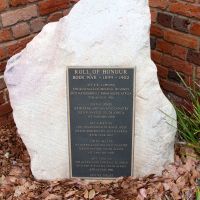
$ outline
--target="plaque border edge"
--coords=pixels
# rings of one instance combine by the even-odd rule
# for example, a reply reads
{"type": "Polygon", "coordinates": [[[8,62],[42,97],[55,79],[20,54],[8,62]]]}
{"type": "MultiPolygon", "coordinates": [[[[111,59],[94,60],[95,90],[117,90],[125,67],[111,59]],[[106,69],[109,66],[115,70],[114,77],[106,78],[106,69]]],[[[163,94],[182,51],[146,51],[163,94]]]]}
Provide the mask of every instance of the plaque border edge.
{"type": "Polygon", "coordinates": [[[68,174],[69,172],[69,178],[74,179],[72,178],[76,178],[85,179],[89,181],[102,180],[114,180],[118,177],[109,178],[105,177],[98,178],[100,177],[73,177],[72,174],[72,163],[71,144],[71,132],[70,113],[70,108],[69,89],[69,69],[82,68],[88,69],[99,68],[107,68],[111,69],[115,68],[124,69],[133,69],[133,93],[132,98],[133,96],[132,121],[132,146],[131,153],[132,151],[131,160],[131,176],[135,177],[134,176],[135,168],[134,162],[135,154],[134,148],[135,142],[135,111],[136,101],[133,100],[136,99],[136,72],[137,68],[136,66],[130,67],[131,66],[121,67],[116,65],[112,66],[100,65],[102,66],[81,66],[75,65],[77,66],[67,66],[66,71],[66,84],[67,82],[66,88],[67,96],[66,94],[67,100],[67,112],[68,132],[68,141],[69,161],[69,169],[68,174]]]}

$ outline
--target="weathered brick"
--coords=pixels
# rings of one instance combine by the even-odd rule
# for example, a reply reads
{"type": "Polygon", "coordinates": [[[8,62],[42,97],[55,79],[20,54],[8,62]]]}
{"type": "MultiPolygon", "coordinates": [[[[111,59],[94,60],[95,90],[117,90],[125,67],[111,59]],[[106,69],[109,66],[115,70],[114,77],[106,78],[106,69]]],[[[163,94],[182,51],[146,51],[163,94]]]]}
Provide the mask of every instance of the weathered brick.
{"type": "Polygon", "coordinates": [[[174,2],[174,3],[172,2],[169,6],[169,11],[171,11],[171,12],[179,14],[184,16],[193,17],[200,19],[200,5],[195,5],[187,3],[179,2],[174,2]]]}
{"type": "Polygon", "coordinates": [[[190,31],[189,30],[190,21],[188,19],[176,16],[175,16],[173,20],[173,28],[179,31],[186,32],[190,31]]]}
{"type": "Polygon", "coordinates": [[[7,26],[9,26],[21,21],[25,21],[37,16],[37,6],[35,5],[29,5],[31,6],[27,6],[27,7],[15,10],[11,10],[6,12],[2,14],[1,15],[2,19],[2,23],[4,27],[7,26]]]}
{"type": "Polygon", "coordinates": [[[186,48],[175,44],[172,52],[172,55],[181,59],[186,60],[186,57],[188,49],[186,48]]]}
{"type": "Polygon", "coordinates": [[[187,60],[190,62],[200,66],[200,52],[192,51],[194,50],[189,49],[187,56],[187,60]]]}
{"type": "Polygon", "coordinates": [[[7,0],[0,0],[0,12],[6,9],[7,7],[7,0]]]}
{"type": "Polygon", "coordinates": [[[13,36],[16,38],[18,38],[26,36],[30,34],[30,29],[29,25],[25,22],[21,22],[23,23],[20,23],[12,27],[13,36]]]}
{"type": "Polygon", "coordinates": [[[9,41],[13,39],[12,34],[10,28],[6,28],[8,29],[1,29],[0,32],[0,42],[5,42],[9,41]]]}
{"type": "Polygon", "coordinates": [[[168,74],[168,68],[165,67],[158,64],[155,66],[157,66],[158,74],[159,77],[164,78],[166,79],[168,74]]]}
{"type": "Polygon", "coordinates": [[[181,45],[182,46],[189,47],[187,48],[197,49],[198,47],[198,38],[182,33],[175,31],[169,30],[165,30],[164,33],[164,39],[170,42],[181,45]]]}
{"type": "Polygon", "coordinates": [[[156,48],[156,38],[152,37],[150,39],[150,45],[152,50],[156,48]]]}
{"type": "Polygon", "coordinates": [[[41,30],[45,24],[46,23],[46,19],[44,18],[35,18],[37,19],[33,19],[30,23],[31,28],[32,32],[36,33],[37,32],[41,31],[41,30]]]}
{"type": "Polygon", "coordinates": [[[9,43],[7,47],[9,57],[13,56],[14,55],[19,52],[26,47],[26,44],[32,40],[33,36],[30,36],[21,40],[9,43]]]}
{"type": "Polygon", "coordinates": [[[173,48],[174,45],[170,43],[163,40],[157,40],[157,43],[156,48],[161,51],[168,54],[172,54],[173,48]]]}
{"type": "Polygon", "coordinates": [[[163,80],[160,80],[161,87],[166,90],[175,94],[181,97],[186,98],[188,97],[188,93],[186,89],[187,88],[185,88],[182,86],[176,83],[175,83],[165,80],[161,79],[163,80]]]}
{"type": "Polygon", "coordinates": [[[69,0],[44,0],[38,4],[39,8],[39,11],[40,15],[46,15],[52,13],[56,11],[58,11],[62,9],[65,9],[69,7],[69,0]]]}
{"type": "Polygon", "coordinates": [[[22,47],[18,41],[14,41],[16,42],[9,43],[7,47],[8,52],[8,56],[10,57],[20,52],[24,47],[23,45],[22,47]]]}
{"type": "Polygon", "coordinates": [[[156,25],[152,24],[151,27],[150,31],[151,35],[159,37],[163,37],[163,32],[162,28],[156,25]]]}
{"type": "Polygon", "coordinates": [[[1,90],[0,95],[0,105],[4,103],[5,103],[4,94],[1,90]]]}
{"type": "Polygon", "coordinates": [[[162,65],[178,71],[178,72],[182,72],[188,75],[192,75],[193,69],[192,64],[191,64],[187,62],[171,56],[166,54],[162,56],[162,60],[161,63],[162,65]]]}
{"type": "Polygon", "coordinates": [[[2,62],[0,62],[0,73],[3,72],[4,72],[6,66],[6,62],[4,61],[2,62]]]}
{"type": "Polygon", "coordinates": [[[57,12],[52,14],[48,17],[47,21],[49,22],[53,22],[57,21],[61,18],[63,17],[63,13],[61,12],[57,12]]]}
{"type": "Polygon", "coordinates": [[[155,50],[151,51],[151,57],[153,61],[159,64],[161,64],[162,58],[162,54],[159,52],[155,50]]]}
{"type": "Polygon", "coordinates": [[[0,61],[5,60],[3,59],[7,58],[7,53],[5,48],[4,47],[0,47],[0,61]]]}
{"type": "Polygon", "coordinates": [[[27,4],[28,2],[28,0],[10,0],[10,5],[14,7],[16,6],[23,5],[27,4]]]}
{"type": "Polygon", "coordinates": [[[163,9],[167,8],[167,7],[169,3],[169,1],[167,0],[149,0],[149,3],[151,7],[163,9]]]}
{"type": "Polygon", "coordinates": [[[1,117],[5,115],[7,115],[7,114],[12,112],[12,108],[10,104],[11,103],[6,103],[0,106],[0,115],[1,117]]]}
{"type": "Polygon", "coordinates": [[[6,85],[4,80],[2,76],[0,79],[0,90],[4,89],[5,87],[6,89],[6,85]]]}
{"type": "Polygon", "coordinates": [[[190,32],[195,35],[200,36],[200,23],[194,23],[191,25],[190,32]]]}
{"type": "Polygon", "coordinates": [[[157,19],[158,23],[162,25],[162,26],[169,27],[169,29],[172,25],[172,19],[173,19],[172,15],[165,13],[163,13],[159,12],[158,15],[157,19]]]}

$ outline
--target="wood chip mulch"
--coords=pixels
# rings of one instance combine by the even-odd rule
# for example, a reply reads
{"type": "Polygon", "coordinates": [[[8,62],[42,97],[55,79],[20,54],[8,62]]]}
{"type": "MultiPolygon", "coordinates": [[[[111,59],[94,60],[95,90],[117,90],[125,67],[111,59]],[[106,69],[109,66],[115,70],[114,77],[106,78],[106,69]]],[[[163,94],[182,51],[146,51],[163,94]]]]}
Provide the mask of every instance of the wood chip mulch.
{"type": "Polygon", "coordinates": [[[200,179],[200,162],[199,158],[192,149],[181,146],[176,147],[175,163],[168,165],[163,172],[162,176],[150,175],[142,178],[124,177],[119,178],[113,181],[100,181],[88,183],[79,179],[69,179],[61,181],[36,181],[31,174],[30,167],[30,160],[26,149],[18,135],[13,121],[12,121],[6,124],[1,124],[0,133],[0,200],[62,200],[86,200],[90,199],[99,200],[180,200],[191,200],[196,199],[196,193],[200,179]]]}

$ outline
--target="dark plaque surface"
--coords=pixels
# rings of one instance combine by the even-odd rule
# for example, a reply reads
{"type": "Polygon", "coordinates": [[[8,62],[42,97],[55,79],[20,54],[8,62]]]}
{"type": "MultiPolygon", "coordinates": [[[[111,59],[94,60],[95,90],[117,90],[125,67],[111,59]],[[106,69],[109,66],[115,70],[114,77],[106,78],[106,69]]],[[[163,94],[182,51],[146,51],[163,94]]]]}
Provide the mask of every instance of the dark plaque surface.
{"type": "Polygon", "coordinates": [[[71,177],[96,178],[113,178],[123,176],[128,176],[132,175],[133,137],[134,137],[133,128],[133,113],[134,79],[134,68],[71,68],[68,70],[69,92],[70,132],[71,150],[71,177]]]}

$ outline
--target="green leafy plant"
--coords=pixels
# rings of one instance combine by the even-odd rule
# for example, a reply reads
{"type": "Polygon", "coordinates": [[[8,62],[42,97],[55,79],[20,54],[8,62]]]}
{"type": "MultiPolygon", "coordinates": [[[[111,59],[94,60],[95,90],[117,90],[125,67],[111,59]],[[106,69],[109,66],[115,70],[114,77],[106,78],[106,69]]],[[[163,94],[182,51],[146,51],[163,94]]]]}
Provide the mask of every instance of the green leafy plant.
{"type": "Polygon", "coordinates": [[[197,187],[196,196],[196,200],[200,200],[200,186],[198,189],[197,187]]]}
{"type": "Polygon", "coordinates": [[[196,82],[195,85],[195,89],[194,89],[187,85],[181,76],[177,73],[183,84],[186,87],[189,94],[189,99],[191,102],[191,106],[188,107],[183,105],[175,106],[177,114],[178,128],[178,133],[179,135],[188,145],[189,146],[193,148],[198,152],[196,153],[200,153],[200,87],[196,82]]]}

